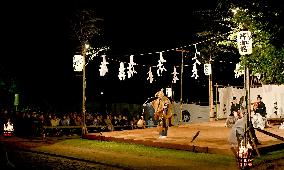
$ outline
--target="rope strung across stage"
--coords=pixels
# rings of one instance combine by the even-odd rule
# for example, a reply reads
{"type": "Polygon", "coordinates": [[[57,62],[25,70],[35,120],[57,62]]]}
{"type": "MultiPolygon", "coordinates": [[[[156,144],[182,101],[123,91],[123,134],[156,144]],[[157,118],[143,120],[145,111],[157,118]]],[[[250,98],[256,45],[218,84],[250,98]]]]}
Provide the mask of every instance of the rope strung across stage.
{"type": "MultiPolygon", "coordinates": [[[[167,71],[163,63],[167,62],[166,61],[163,57],[163,53],[171,51],[175,51],[179,49],[187,48],[193,46],[194,46],[195,50],[194,57],[191,59],[195,61],[192,65],[193,66],[192,71],[192,76],[190,76],[196,79],[199,77],[197,73],[197,63],[198,65],[202,64],[198,61],[198,57],[201,53],[197,51],[197,44],[201,44],[210,41],[216,42],[214,40],[230,33],[230,32],[227,33],[218,36],[212,37],[206,40],[201,41],[196,43],[166,50],[161,51],[157,52],[152,52],[140,54],[136,54],[141,56],[146,55],[153,55],[157,53],[158,53],[160,57],[157,65],[150,65],[138,64],[133,61],[133,54],[130,55],[130,62],[126,62],[117,60],[113,58],[107,58],[105,53],[101,56],[103,61],[101,62],[99,72],[100,72],[100,76],[105,76],[108,71],[108,66],[106,66],[110,63],[106,61],[109,60],[121,63],[120,64],[118,78],[121,80],[125,80],[126,76],[125,70],[127,69],[127,74],[128,74],[127,78],[131,78],[135,74],[137,74],[136,69],[135,71],[134,66],[138,66],[147,67],[149,68],[147,80],[151,83],[154,81],[154,75],[152,72],[152,67],[156,67],[157,69],[157,74],[158,76],[162,76],[162,72],[167,71]],[[125,68],[125,64],[129,64],[127,68],[125,68]]],[[[94,57],[98,56],[100,52],[106,51],[110,49],[108,47],[98,48],[92,48],[90,47],[86,53],[86,56],[89,56],[89,61],[93,60],[95,58],[94,57]]],[[[74,71],[81,71],[83,66],[82,67],[82,62],[80,62],[83,58],[79,55],[75,55],[73,59],[73,65],[74,71]]],[[[177,65],[178,66],[173,66],[173,73],[172,71],[173,77],[173,83],[176,83],[177,80],[179,80],[176,75],[180,73],[177,73],[176,68],[181,67],[177,65]]],[[[204,71],[209,69],[208,68],[208,64],[204,64],[204,71]]],[[[225,61],[220,61],[218,62],[222,63],[225,61]]],[[[86,65],[89,63],[87,61],[86,65]]],[[[190,66],[188,65],[183,65],[186,66],[190,66]]],[[[233,62],[228,62],[231,63],[233,62]]]]}

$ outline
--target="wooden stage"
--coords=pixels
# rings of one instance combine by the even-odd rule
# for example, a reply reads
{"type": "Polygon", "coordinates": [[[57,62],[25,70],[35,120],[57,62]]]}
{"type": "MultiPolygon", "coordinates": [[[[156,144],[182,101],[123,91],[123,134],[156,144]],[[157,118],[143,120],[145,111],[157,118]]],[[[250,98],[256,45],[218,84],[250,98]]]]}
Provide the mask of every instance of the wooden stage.
{"type": "MultiPolygon", "coordinates": [[[[152,128],[129,130],[118,131],[97,133],[90,133],[82,136],[83,138],[93,140],[113,141],[130,143],[141,144],[148,146],[159,147],[164,148],[185,150],[189,151],[198,152],[210,153],[225,154],[233,154],[231,150],[231,146],[228,142],[228,138],[231,128],[225,128],[225,120],[218,120],[220,121],[209,122],[195,123],[184,125],[170,127],[168,131],[168,137],[164,139],[159,138],[158,132],[156,127],[152,128]],[[198,136],[192,143],[191,141],[193,137],[198,131],[200,131],[198,136]]],[[[261,132],[256,131],[256,135],[261,143],[258,147],[259,150],[270,150],[281,147],[284,148],[284,141],[275,138],[271,136],[265,134],[261,132]]],[[[282,137],[284,137],[284,130],[279,129],[277,125],[264,129],[267,131],[282,137]]]]}

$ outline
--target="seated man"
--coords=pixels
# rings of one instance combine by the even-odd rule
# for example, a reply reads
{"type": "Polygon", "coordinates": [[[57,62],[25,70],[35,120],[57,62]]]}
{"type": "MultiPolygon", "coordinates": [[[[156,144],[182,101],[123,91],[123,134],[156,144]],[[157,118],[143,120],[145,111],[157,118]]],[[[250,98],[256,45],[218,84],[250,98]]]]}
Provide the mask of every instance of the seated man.
{"type": "Polygon", "coordinates": [[[236,112],[234,112],[229,115],[229,116],[226,120],[225,127],[231,128],[236,122],[238,119],[238,113],[236,112]]]}
{"type": "Polygon", "coordinates": [[[146,123],[142,115],[141,117],[138,121],[137,123],[137,127],[140,129],[144,129],[146,127],[146,123]]]}
{"type": "Polygon", "coordinates": [[[262,102],[262,98],[259,94],[257,97],[257,100],[256,104],[257,102],[257,107],[255,111],[255,113],[259,113],[262,117],[266,117],[267,113],[266,112],[266,107],[264,103],[262,102]]]}
{"type": "Polygon", "coordinates": [[[251,121],[254,128],[259,128],[263,130],[265,128],[266,124],[266,118],[260,115],[261,114],[256,112],[258,107],[258,103],[254,103],[253,108],[251,114],[251,121]]]}
{"type": "Polygon", "coordinates": [[[257,112],[261,117],[262,115],[263,120],[265,124],[264,127],[268,127],[267,119],[266,115],[267,117],[266,107],[264,103],[262,102],[262,98],[259,94],[257,97],[257,102],[255,102],[256,104],[256,108],[254,110],[255,115],[257,112]]]}
{"type": "MultiPolygon", "coordinates": [[[[239,112],[238,116],[238,120],[236,122],[232,127],[228,138],[228,141],[232,146],[237,147],[240,143],[241,140],[245,137],[244,126],[245,121],[247,121],[246,116],[241,112],[239,112]]],[[[247,133],[250,132],[254,141],[256,145],[260,145],[261,144],[258,139],[255,133],[255,131],[251,124],[251,122],[248,126],[248,129],[247,133]]]]}
{"type": "Polygon", "coordinates": [[[241,141],[244,137],[244,123],[246,120],[242,113],[240,112],[238,116],[239,116],[238,119],[232,127],[230,132],[228,140],[230,144],[234,146],[238,146],[240,140],[241,141]]]}
{"type": "Polygon", "coordinates": [[[240,111],[240,104],[237,103],[237,101],[236,97],[233,97],[233,101],[231,103],[231,113],[227,119],[226,122],[225,127],[232,127],[238,119],[238,114],[240,111]]]}

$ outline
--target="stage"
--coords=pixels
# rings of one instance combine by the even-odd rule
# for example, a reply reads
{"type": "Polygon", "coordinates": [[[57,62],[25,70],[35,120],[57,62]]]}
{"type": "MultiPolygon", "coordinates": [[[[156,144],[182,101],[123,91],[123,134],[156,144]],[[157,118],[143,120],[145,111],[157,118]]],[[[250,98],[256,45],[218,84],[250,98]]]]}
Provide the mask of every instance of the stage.
{"type": "MultiPolygon", "coordinates": [[[[232,154],[231,147],[227,140],[230,132],[231,128],[225,127],[225,120],[218,120],[220,121],[195,123],[177,126],[173,126],[169,128],[168,133],[168,137],[164,139],[159,138],[158,132],[156,127],[143,129],[139,129],[118,131],[97,133],[89,133],[83,136],[83,138],[93,140],[113,141],[130,143],[141,144],[148,146],[159,147],[164,148],[186,150],[196,152],[212,153],[223,154],[232,154]],[[198,131],[200,131],[199,135],[196,138],[193,142],[191,142],[193,138],[198,131]]],[[[261,132],[256,131],[256,135],[261,143],[258,147],[259,150],[268,150],[273,149],[280,147],[284,148],[284,142],[271,136],[265,134],[261,132]]],[[[284,129],[278,129],[279,125],[275,125],[268,128],[263,129],[279,136],[284,137],[284,129]]]]}

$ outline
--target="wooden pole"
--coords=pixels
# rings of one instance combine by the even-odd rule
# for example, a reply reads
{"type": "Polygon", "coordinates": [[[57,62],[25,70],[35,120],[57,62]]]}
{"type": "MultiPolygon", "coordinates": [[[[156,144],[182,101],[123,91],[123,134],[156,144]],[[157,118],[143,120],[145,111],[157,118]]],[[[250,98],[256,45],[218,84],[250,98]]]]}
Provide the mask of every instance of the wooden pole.
{"type": "MultiPolygon", "coordinates": [[[[216,89],[214,90],[216,90],[215,94],[217,95],[215,97],[216,99],[215,103],[216,107],[216,115],[219,115],[218,114],[218,85],[216,82],[216,89]]],[[[217,116],[217,117],[218,117],[219,116],[217,116]]]]}
{"type": "Polygon", "coordinates": [[[183,73],[184,59],[183,55],[184,51],[183,49],[182,51],[182,55],[181,70],[181,78],[180,82],[181,80],[180,87],[180,123],[181,125],[183,121],[182,120],[182,116],[183,102],[183,73]]]}
{"type": "Polygon", "coordinates": [[[86,134],[86,121],[85,117],[86,119],[85,113],[86,115],[86,92],[85,94],[86,90],[86,58],[85,60],[86,54],[86,45],[84,44],[82,48],[83,48],[83,75],[82,86],[83,90],[82,95],[82,109],[83,119],[83,123],[82,134],[86,134]]]}
{"type": "MultiPolygon", "coordinates": [[[[212,66],[211,68],[211,74],[209,76],[209,105],[210,111],[209,109],[210,113],[209,111],[210,115],[210,121],[214,121],[215,120],[214,111],[214,106],[213,101],[214,103],[213,99],[214,101],[213,96],[213,89],[212,84],[213,86],[212,77],[213,77],[212,74],[212,66]]],[[[211,53],[210,55],[209,64],[211,64],[212,59],[211,57],[211,53]]]]}
{"type": "Polygon", "coordinates": [[[182,117],[183,101],[183,73],[184,61],[184,57],[183,53],[185,52],[189,52],[188,51],[181,49],[183,50],[175,50],[181,52],[182,52],[182,59],[181,66],[181,70],[180,77],[181,75],[180,82],[180,124],[182,124],[182,117]]]}

